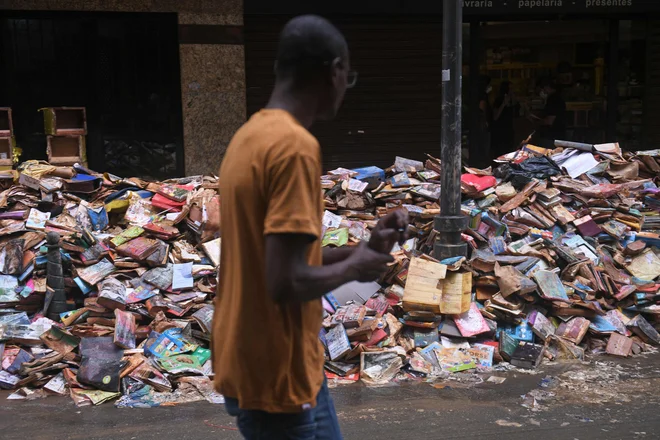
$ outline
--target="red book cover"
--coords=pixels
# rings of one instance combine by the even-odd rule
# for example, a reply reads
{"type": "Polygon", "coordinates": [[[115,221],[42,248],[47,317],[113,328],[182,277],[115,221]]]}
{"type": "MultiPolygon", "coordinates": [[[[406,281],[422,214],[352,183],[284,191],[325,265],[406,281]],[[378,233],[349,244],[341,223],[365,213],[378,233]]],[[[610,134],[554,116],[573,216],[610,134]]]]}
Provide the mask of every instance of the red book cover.
{"type": "Polygon", "coordinates": [[[588,215],[581,218],[575,220],[574,223],[577,228],[583,236],[593,237],[603,232],[601,228],[594,221],[591,216],[588,215]]]}
{"type": "Polygon", "coordinates": [[[167,239],[172,238],[180,234],[180,232],[177,228],[170,224],[164,222],[156,223],[151,222],[143,226],[145,230],[151,233],[167,239]]]}
{"type": "Polygon", "coordinates": [[[374,346],[378,344],[380,342],[387,337],[387,333],[382,329],[379,328],[374,331],[373,332],[371,338],[364,344],[368,347],[374,346]]]}
{"type": "Polygon", "coordinates": [[[152,197],[151,204],[156,208],[170,212],[180,212],[182,208],[185,204],[185,202],[175,202],[160,194],[157,194],[152,197]]]}
{"type": "Polygon", "coordinates": [[[377,296],[369,298],[365,304],[366,307],[376,311],[377,314],[384,316],[390,304],[384,296],[379,294],[377,296]]]}
{"type": "Polygon", "coordinates": [[[461,180],[462,184],[466,185],[472,188],[477,192],[480,192],[484,190],[496,186],[496,181],[495,177],[491,176],[478,176],[470,173],[461,175],[461,180]]]}
{"type": "Polygon", "coordinates": [[[454,319],[455,323],[463,337],[469,337],[488,332],[491,331],[475,303],[472,303],[470,309],[466,312],[460,315],[454,319]]]}

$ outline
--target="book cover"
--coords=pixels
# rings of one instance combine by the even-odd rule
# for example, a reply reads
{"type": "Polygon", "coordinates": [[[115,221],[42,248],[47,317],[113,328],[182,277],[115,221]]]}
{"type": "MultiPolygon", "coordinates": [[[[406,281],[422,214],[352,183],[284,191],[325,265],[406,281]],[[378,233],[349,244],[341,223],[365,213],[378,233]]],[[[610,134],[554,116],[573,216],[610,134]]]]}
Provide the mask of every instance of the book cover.
{"type": "Polygon", "coordinates": [[[489,332],[490,330],[485,320],[477,307],[476,303],[472,303],[468,311],[454,318],[454,320],[462,336],[467,337],[471,337],[480,334],[489,332]]]}
{"type": "Polygon", "coordinates": [[[138,237],[123,244],[116,248],[117,254],[124,256],[129,257],[137,261],[143,261],[159,247],[159,243],[156,239],[152,239],[144,237],[138,237]]]}
{"type": "Polygon", "coordinates": [[[582,317],[576,317],[567,322],[561,323],[557,329],[556,334],[576,344],[580,344],[583,338],[586,334],[588,330],[591,322],[587,319],[582,317]]]}
{"type": "Polygon", "coordinates": [[[130,312],[126,312],[119,309],[115,309],[115,328],[113,341],[118,347],[126,349],[134,349],[136,346],[136,339],[135,335],[136,329],[136,325],[135,316],[130,312]]]}
{"type": "Polygon", "coordinates": [[[333,361],[340,359],[346,355],[351,349],[350,343],[344,327],[342,324],[338,324],[327,331],[326,338],[330,359],[333,361]]]}
{"type": "Polygon", "coordinates": [[[49,212],[42,212],[34,208],[31,208],[26,224],[26,228],[40,230],[44,230],[46,226],[46,222],[50,219],[51,213],[49,212]]]}
{"type": "Polygon", "coordinates": [[[522,368],[532,369],[537,367],[542,362],[545,346],[533,344],[531,343],[521,342],[517,347],[511,356],[511,360],[510,361],[512,365],[522,368]]]}
{"type": "Polygon", "coordinates": [[[188,187],[183,186],[179,185],[165,184],[159,188],[158,193],[159,194],[167,198],[176,202],[184,202],[187,198],[190,191],[188,187]]]}

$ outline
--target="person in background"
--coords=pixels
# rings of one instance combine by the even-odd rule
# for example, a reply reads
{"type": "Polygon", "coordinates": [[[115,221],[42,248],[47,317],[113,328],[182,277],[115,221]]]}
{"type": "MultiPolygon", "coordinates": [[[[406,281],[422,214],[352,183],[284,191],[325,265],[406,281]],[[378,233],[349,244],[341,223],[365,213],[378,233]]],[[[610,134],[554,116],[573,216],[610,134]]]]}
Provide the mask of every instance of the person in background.
{"type": "Polygon", "coordinates": [[[479,82],[480,84],[478,92],[479,100],[479,123],[477,129],[478,131],[479,147],[484,153],[481,158],[472,158],[474,163],[482,163],[484,159],[487,160],[490,158],[491,144],[491,137],[492,109],[488,95],[492,92],[491,80],[490,76],[482,75],[479,82]]]}
{"type": "Polygon", "coordinates": [[[397,210],[382,218],[372,232],[370,240],[354,246],[331,249],[321,247],[323,209],[321,152],[318,140],[307,130],[316,120],[333,118],[341,105],[346,89],[356,83],[356,73],[351,71],[347,44],[342,34],[324,18],[309,15],[294,18],[286,24],[280,36],[275,67],[275,86],[266,108],[253,115],[237,132],[230,143],[220,169],[219,190],[221,195],[222,229],[221,262],[212,333],[212,352],[216,389],[225,396],[227,412],[237,418],[237,425],[242,435],[248,440],[312,439],[337,440],[342,438],[324,375],[324,350],[319,339],[323,314],[321,296],[350,281],[373,281],[386,271],[394,244],[405,240],[408,217],[405,211],[397,210]]]}
{"type": "Polygon", "coordinates": [[[539,138],[538,145],[548,148],[553,148],[554,144],[554,140],[565,140],[566,134],[566,125],[567,115],[566,104],[556,83],[550,79],[546,78],[541,80],[539,84],[540,88],[540,95],[545,101],[544,109],[541,116],[532,116],[537,126],[537,131],[535,137],[539,138]]]}
{"type": "Polygon", "coordinates": [[[491,130],[491,143],[494,157],[496,158],[514,150],[514,128],[513,123],[517,108],[517,104],[514,92],[510,88],[510,82],[506,81],[501,83],[497,97],[494,102],[493,119],[491,130]]]}

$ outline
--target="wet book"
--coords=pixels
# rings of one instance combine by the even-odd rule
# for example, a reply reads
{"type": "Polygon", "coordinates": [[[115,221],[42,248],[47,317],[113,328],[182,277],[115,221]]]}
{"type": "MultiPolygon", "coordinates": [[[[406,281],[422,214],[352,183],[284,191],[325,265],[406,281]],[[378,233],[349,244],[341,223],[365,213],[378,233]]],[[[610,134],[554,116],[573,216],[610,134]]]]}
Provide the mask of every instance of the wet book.
{"type": "Polygon", "coordinates": [[[120,234],[110,239],[110,241],[114,247],[118,247],[131,240],[138,237],[144,233],[144,229],[138,226],[134,226],[125,230],[120,234]]]}
{"type": "Polygon", "coordinates": [[[129,257],[137,261],[143,261],[159,248],[159,240],[142,237],[138,237],[128,242],[121,245],[116,248],[117,254],[124,256],[129,257]]]}
{"type": "Polygon", "coordinates": [[[91,266],[85,267],[84,269],[78,270],[78,277],[85,282],[90,285],[95,285],[112,273],[117,269],[111,262],[104,258],[99,262],[91,266]]]}
{"type": "Polygon", "coordinates": [[[135,316],[130,312],[126,312],[119,309],[115,309],[115,324],[114,339],[113,337],[114,344],[123,349],[134,349],[136,346],[136,339],[135,335],[136,329],[136,323],[135,316]]]}
{"type": "Polygon", "coordinates": [[[342,359],[351,349],[350,343],[344,327],[342,324],[338,324],[329,330],[326,335],[326,339],[328,346],[328,352],[332,361],[342,359]]]}
{"type": "Polygon", "coordinates": [[[591,322],[587,319],[582,317],[576,317],[567,322],[561,323],[556,332],[556,334],[577,345],[582,341],[588,330],[591,322]]]}
{"type": "Polygon", "coordinates": [[[80,254],[80,258],[83,263],[88,266],[94,264],[98,263],[102,259],[109,255],[109,249],[101,243],[97,243],[84,251],[80,254]]]}
{"type": "Polygon", "coordinates": [[[160,187],[157,193],[167,198],[176,202],[182,202],[186,200],[190,192],[190,190],[184,187],[176,185],[165,184],[160,187]]]}
{"type": "Polygon", "coordinates": [[[212,324],[214,309],[212,305],[208,304],[193,313],[192,318],[197,322],[204,332],[210,334],[212,329],[212,324]]]}
{"type": "Polygon", "coordinates": [[[525,342],[521,342],[512,354],[510,362],[513,365],[521,368],[534,369],[540,365],[542,361],[545,349],[545,346],[525,342]]]}
{"type": "Polygon", "coordinates": [[[361,327],[366,315],[366,306],[351,305],[347,305],[349,306],[340,307],[335,314],[333,318],[333,322],[339,324],[343,324],[347,328],[361,327]]]}

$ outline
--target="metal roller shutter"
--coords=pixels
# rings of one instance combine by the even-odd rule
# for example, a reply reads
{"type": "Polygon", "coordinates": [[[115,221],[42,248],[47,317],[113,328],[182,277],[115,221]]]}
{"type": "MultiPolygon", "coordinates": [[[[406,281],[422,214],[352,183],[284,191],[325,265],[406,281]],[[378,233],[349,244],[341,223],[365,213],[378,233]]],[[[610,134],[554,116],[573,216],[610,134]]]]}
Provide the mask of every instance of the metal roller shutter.
{"type": "Polygon", "coordinates": [[[660,147],[660,124],[658,124],[657,117],[660,113],[660,21],[654,20],[648,22],[647,55],[647,66],[646,64],[647,75],[644,98],[644,125],[643,130],[644,142],[643,149],[655,149],[660,147]]]}
{"type": "MultiPolygon", "coordinates": [[[[423,160],[425,153],[439,155],[440,141],[442,46],[442,27],[440,18],[414,17],[328,17],[346,36],[350,48],[352,68],[359,72],[357,86],[347,92],[346,99],[337,119],[329,122],[319,122],[311,129],[321,143],[324,156],[324,168],[331,169],[340,166],[354,167],[366,165],[391,166],[396,155],[423,160]]],[[[245,20],[245,35],[247,102],[249,115],[257,111],[267,102],[274,81],[273,65],[278,34],[289,17],[280,16],[246,15],[245,20]]]]}

